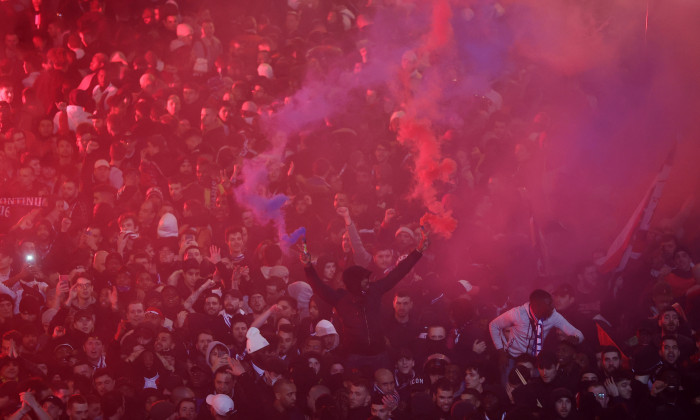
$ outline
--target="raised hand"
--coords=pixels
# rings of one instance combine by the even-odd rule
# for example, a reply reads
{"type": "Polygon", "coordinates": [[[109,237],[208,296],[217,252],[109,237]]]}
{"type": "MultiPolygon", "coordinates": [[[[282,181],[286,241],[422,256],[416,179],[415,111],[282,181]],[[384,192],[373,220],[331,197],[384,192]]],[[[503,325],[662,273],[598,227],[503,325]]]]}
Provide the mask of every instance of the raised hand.
{"type": "Polygon", "coordinates": [[[37,401],[33,393],[31,392],[21,392],[20,394],[19,392],[20,400],[25,404],[26,404],[31,407],[37,407],[38,405],[37,401]]]}
{"type": "Polygon", "coordinates": [[[304,252],[303,248],[300,247],[299,252],[300,250],[300,260],[305,266],[311,264],[311,256],[309,252],[304,252]]]}
{"type": "Polygon", "coordinates": [[[132,353],[128,356],[126,360],[130,362],[134,361],[145,351],[145,347],[142,345],[137,345],[132,349],[132,353]]]}
{"type": "Polygon", "coordinates": [[[118,309],[118,292],[116,286],[113,286],[111,291],[109,294],[109,299],[110,305],[114,311],[118,309]]]}
{"type": "Polygon", "coordinates": [[[218,264],[221,260],[221,249],[215,245],[211,245],[210,248],[210,258],[209,256],[210,261],[214,264],[218,264]]]}
{"type": "Polygon", "coordinates": [[[63,296],[69,292],[70,291],[70,287],[69,280],[65,279],[59,279],[59,280],[56,286],[56,294],[59,296],[63,296]]]}
{"type": "Polygon", "coordinates": [[[385,211],[384,221],[383,219],[383,224],[388,224],[392,222],[395,218],[397,214],[397,212],[394,208],[390,208],[385,211]]]}
{"type": "Polygon", "coordinates": [[[234,358],[228,358],[229,366],[228,372],[232,372],[233,376],[237,377],[245,373],[245,369],[239,360],[238,360],[234,358]]]}
{"type": "Polygon", "coordinates": [[[8,354],[9,357],[15,359],[19,357],[19,353],[17,349],[17,346],[14,340],[11,340],[10,343],[10,348],[8,354]]]}
{"type": "Polygon", "coordinates": [[[399,401],[393,396],[395,395],[385,395],[382,397],[382,401],[389,411],[394,411],[397,407],[398,409],[399,401]]]}
{"type": "Polygon", "coordinates": [[[188,315],[188,312],[184,310],[182,311],[180,311],[177,315],[177,324],[178,328],[182,328],[184,325],[188,315]]]}
{"type": "Polygon", "coordinates": [[[234,266],[233,271],[233,281],[240,281],[240,280],[249,278],[250,274],[250,270],[248,266],[234,266]]]}
{"type": "Polygon", "coordinates": [[[86,147],[86,153],[89,154],[90,154],[98,150],[100,146],[100,145],[98,142],[94,141],[89,141],[86,147]]]}
{"type": "Polygon", "coordinates": [[[216,282],[212,279],[208,279],[202,284],[201,289],[203,290],[207,290],[212,288],[216,286],[216,282]]]}
{"type": "Polygon", "coordinates": [[[347,225],[351,224],[352,221],[350,215],[349,209],[346,207],[337,207],[336,212],[339,216],[343,218],[346,224],[347,225]]]}
{"type": "Polygon", "coordinates": [[[604,385],[609,395],[613,397],[617,397],[619,396],[619,392],[618,388],[612,378],[608,378],[604,381],[604,385]]]}
{"type": "Polygon", "coordinates": [[[66,305],[68,306],[77,299],[78,289],[78,285],[76,282],[69,290],[68,297],[66,301],[66,305]]]}

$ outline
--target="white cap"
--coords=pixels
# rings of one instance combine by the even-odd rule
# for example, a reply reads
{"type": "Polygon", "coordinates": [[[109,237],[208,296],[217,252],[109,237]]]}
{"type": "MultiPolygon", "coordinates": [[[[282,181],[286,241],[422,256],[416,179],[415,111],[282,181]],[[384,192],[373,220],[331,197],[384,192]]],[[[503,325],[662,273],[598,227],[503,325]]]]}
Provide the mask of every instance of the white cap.
{"type": "Polygon", "coordinates": [[[321,320],[316,324],[315,331],[315,336],[319,337],[323,337],[328,335],[335,334],[337,335],[337,332],[334,326],[330,321],[326,320],[321,320]]]}
{"type": "Polygon", "coordinates": [[[234,403],[232,399],[227,395],[223,394],[211,394],[206,397],[206,403],[213,407],[217,414],[224,416],[233,411],[234,411],[234,403]]]}
{"type": "Polygon", "coordinates": [[[258,77],[259,76],[264,77],[268,79],[273,79],[274,77],[274,73],[273,69],[270,64],[266,63],[261,63],[257,68],[258,77]]]}
{"type": "Polygon", "coordinates": [[[96,169],[100,167],[103,167],[110,168],[110,165],[108,161],[104,159],[100,159],[94,162],[94,169],[96,169]]]}

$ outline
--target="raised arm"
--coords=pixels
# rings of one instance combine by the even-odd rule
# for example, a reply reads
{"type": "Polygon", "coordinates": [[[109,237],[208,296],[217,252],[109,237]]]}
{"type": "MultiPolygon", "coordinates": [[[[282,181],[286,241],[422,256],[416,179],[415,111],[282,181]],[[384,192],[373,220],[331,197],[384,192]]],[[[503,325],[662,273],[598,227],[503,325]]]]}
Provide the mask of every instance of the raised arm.
{"type": "Polygon", "coordinates": [[[274,314],[279,314],[279,309],[277,305],[273,304],[265,311],[261,314],[251,323],[250,327],[254,327],[259,329],[266,323],[270,316],[274,314]]]}
{"type": "Polygon", "coordinates": [[[9,420],[19,420],[33,412],[39,420],[52,420],[52,418],[42,407],[36,399],[32,392],[27,391],[19,394],[22,405],[18,410],[6,418],[9,420]]]}
{"type": "Polygon", "coordinates": [[[321,280],[311,262],[310,254],[301,253],[300,258],[304,266],[306,277],[315,294],[317,294],[325,301],[331,305],[334,306],[342,296],[341,292],[335,290],[321,280]]]}
{"type": "Polygon", "coordinates": [[[421,230],[421,240],[416,249],[412,252],[383,278],[375,282],[375,286],[381,293],[385,293],[395,286],[399,281],[405,277],[422,256],[424,251],[429,247],[429,238],[427,233],[423,230],[421,230]]]}
{"type": "Polygon", "coordinates": [[[192,313],[196,312],[193,307],[195,303],[204,292],[216,286],[216,282],[212,279],[207,279],[200,287],[193,291],[187,299],[183,302],[183,306],[188,312],[192,313]]]}
{"type": "Polygon", "coordinates": [[[349,209],[346,207],[340,207],[335,211],[344,219],[349,237],[353,254],[355,264],[366,268],[369,266],[372,260],[372,256],[365,248],[363,244],[358,231],[350,216],[349,209]]]}
{"type": "Polygon", "coordinates": [[[375,282],[375,286],[381,293],[385,293],[390,290],[404,278],[418,261],[422,257],[422,253],[417,250],[414,250],[392,270],[383,278],[375,282]]]}

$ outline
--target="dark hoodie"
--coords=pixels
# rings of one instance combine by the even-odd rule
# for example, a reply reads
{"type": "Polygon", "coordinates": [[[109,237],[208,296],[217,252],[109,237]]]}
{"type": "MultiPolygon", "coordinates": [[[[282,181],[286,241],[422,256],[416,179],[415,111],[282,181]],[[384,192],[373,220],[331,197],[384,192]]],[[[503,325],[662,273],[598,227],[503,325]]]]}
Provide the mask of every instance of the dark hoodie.
{"type": "Polygon", "coordinates": [[[361,286],[362,279],[369,278],[371,272],[359,266],[351,266],[343,272],[343,280],[348,290],[334,290],[320,279],[313,266],[309,265],[305,268],[307,277],[314,290],[320,297],[331,305],[335,307],[341,322],[341,344],[347,352],[354,354],[369,355],[376,355],[385,350],[385,342],[380,321],[381,317],[380,310],[382,295],[392,289],[411,269],[418,261],[422,255],[419,251],[414,251],[398,264],[396,268],[384,277],[371,284],[367,292],[363,292],[361,286]]]}

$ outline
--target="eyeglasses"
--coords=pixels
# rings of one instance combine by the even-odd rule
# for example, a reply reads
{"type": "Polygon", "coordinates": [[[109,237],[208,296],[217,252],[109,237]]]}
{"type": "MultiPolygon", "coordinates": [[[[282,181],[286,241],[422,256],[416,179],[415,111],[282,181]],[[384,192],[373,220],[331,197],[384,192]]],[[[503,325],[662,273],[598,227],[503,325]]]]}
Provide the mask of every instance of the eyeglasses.
{"type": "Polygon", "coordinates": [[[91,283],[78,283],[75,285],[79,288],[86,289],[88,289],[92,287],[91,283]]]}

